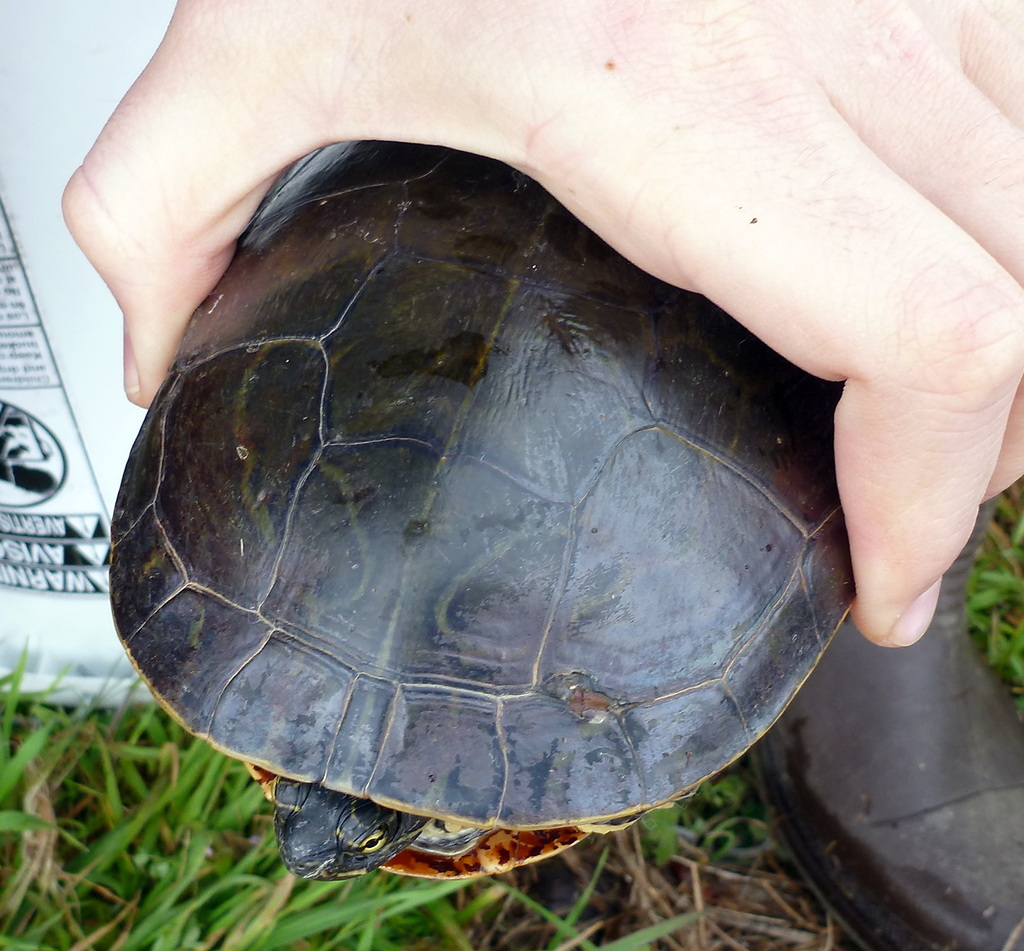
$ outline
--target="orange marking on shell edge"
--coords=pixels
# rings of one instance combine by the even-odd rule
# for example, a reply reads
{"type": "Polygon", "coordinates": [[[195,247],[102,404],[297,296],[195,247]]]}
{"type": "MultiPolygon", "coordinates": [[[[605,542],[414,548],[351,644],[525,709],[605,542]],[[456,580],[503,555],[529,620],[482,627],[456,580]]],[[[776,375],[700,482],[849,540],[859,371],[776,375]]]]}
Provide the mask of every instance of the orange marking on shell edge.
{"type": "Polygon", "coordinates": [[[517,867],[550,857],[577,843],[589,834],[574,826],[535,830],[515,830],[497,829],[487,835],[468,851],[458,856],[449,856],[426,852],[410,846],[381,867],[388,871],[412,877],[466,879],[502,873],[517,867]]]}
{"type": "Polygon", "coordinates": [[[245,761],[244,764],[252,778],[259,783],[266,799],[271,802],[275,802],[273,791],[273,785],[278,777],[277,774],[271,772],[257,765],[245,761]]]}

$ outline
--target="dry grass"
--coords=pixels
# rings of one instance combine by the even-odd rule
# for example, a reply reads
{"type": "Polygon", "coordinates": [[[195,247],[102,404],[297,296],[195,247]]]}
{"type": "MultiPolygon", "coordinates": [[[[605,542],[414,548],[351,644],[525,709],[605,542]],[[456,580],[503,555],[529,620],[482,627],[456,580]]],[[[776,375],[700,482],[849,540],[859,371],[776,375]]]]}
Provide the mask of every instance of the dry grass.
{"type": "MultiPolygon", "coordinates": [[[[844,943],[838,926],[799,880],[779,864],[770,845],[766,844],[755,859],[738,864],[712,861],[707,853],[682,841],[678,850],[665,864],[654,863],[643,843],[639,826],[595,839],[544,864],[520,869],[484,887],[503,897],[501,911],[493,921],[479,920],[467,933],[471,947],[479,951],[521,951],[525,948],[553,948],[564,951],[584,943],[570,938],[555,944],[556,929],[526,906],[518,896],[522,894],[564,917],[575,914],[581,936],[601,947],[678,916],[692,915],[692,921],[672,934],[654,940],[648,947],[662,951],[843,951],[852,947],[844,943]],[[580,910],[580,899],[587,894],[588,899],[580,910]]],[[[472,901],[472,891],[458,895],[456,902],[472,901]]]]}

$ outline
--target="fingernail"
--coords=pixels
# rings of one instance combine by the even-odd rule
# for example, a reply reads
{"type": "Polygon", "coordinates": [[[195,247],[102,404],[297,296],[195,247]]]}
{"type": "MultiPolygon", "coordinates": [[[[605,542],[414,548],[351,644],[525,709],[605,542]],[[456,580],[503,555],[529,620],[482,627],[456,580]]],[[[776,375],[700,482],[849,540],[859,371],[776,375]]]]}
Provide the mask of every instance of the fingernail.
{"type": "Polygon", "coordinates": [[[126,330],[123,335],[123,384],[126,395],[130,401],[136,403],[141,389],[138,371],[130,338],[126,330]]]}
{"type": "Polygon", "coordinates": [[[890,645],[896,647],[908,646],[916,642],[926,631],[933,617],[937,603],[941,580],[934,584],[915,600],[900,616],[890,632],[886,642],[890,645]]]}

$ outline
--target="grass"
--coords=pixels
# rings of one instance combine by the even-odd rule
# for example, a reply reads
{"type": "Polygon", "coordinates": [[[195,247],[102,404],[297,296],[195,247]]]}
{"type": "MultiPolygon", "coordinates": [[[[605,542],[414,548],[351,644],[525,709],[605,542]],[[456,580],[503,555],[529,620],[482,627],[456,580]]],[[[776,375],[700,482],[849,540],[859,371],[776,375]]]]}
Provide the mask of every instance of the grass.
{"type": "Polygon", "coordinates": [[[403,883],[390,876],[368,876],[344,885],[300,882],[283,872],[277,857],[265,801],[243,768],[186,734],[155,707],[132,708],[113,716],[105,712],[67,713],[28,699],[7,705],[2,726],[6,748],[15,753],[1,767],[0,827],[6,830],[2,864],[7,870],[0,899],[0,943],[12,948],[137,949],[347,948],[370,949],[410,948],[432,936],[437,921],[445,918],[446,897],[463,887],[458,883],[403,883]]]}
{"type": "MultiPolygon", "coordinates": [[[[17,672],[1,685],[0,711],[0,948],[72,951],[169,951],[173,949],[394,951],[534,949],[628,951],[646,948],[836,949],[848,947],[830,919],[774,855],[767,812],[756,796],[743,762],[671,810],[654,812],[643,825],[572,850],[559,859],[480,882],[422,882],[378,873],[340,884],[300,882],[284,872],[276,855],[268,806],[244,769],[186,734],[154,706],[72,712],[19,693],[17,672]]],[[[974,639],[1024,707],[1024,511],[1019,488],[1002,496],[994,523],[972,576],[968,609],[974,639]]]]}
{"type": "Polygon", "coordinates": [[[1024,714],[1024,546],[1024,493],[1021,482],[999,496],[993,521],[978,557],[969,583],[967,608],[970,630],[975,643],[997,673],[1010,687],[1015,696],[1018,708],[1024,714]]]}

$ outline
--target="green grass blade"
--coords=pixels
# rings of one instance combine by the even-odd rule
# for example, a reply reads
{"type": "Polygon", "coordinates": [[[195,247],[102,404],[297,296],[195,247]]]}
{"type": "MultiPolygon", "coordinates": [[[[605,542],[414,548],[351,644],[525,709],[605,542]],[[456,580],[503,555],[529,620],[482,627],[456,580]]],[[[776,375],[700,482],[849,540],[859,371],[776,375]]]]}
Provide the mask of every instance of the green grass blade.
{"type": "Polygon", "coordinates": [[[37,817],[20,811],[8,810],[0,812],[0,832],[24,832],[33,830],[56,829],[53,825],[37,817]]]}
{"type": "Polygon", "coordinates": [[[41,728],[25,736],[16,752],[0,773],[0,802],[4,802],[21,779],[27,764],[38,758],[50,739],[50,729],[41,728]]]}

